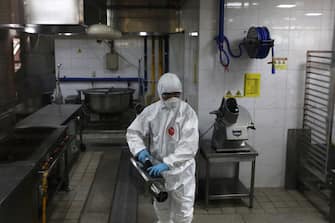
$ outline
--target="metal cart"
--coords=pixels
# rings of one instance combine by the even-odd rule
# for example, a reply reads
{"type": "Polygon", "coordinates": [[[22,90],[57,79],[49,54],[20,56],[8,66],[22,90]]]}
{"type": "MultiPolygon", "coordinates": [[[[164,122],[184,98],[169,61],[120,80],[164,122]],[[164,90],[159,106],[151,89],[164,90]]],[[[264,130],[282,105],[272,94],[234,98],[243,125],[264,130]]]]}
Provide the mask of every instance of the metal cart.
{"type": "Polygon", "coordinates": [[[307,199],[311,201],[322,213],[329,215],[329,206],[331,187],[331,179],[330,170],[335,169],[335,149],[332,140],[334,109],[335,78],[332,72],[332,66],[333,51],[307,51],[305,86],[303,120],[303,128],[305,133],[300,137],[298,142],[299,146],[299,166],[298,175],[299,189],[305,194],[307,199]]]}

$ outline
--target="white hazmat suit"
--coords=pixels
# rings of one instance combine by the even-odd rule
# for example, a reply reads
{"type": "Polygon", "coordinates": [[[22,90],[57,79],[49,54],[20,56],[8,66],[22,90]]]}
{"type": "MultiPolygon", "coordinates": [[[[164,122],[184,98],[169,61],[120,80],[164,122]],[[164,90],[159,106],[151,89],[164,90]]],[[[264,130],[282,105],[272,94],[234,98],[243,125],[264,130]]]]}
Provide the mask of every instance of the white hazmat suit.
{"type": "Polygon", "coordinates": [[[135,156],[142,150],[148,147],[144,141],[145,136],[150,136],[150,147],[148,149],[152,157],[159,162],[163,162],[169,166],[169,170],[162,172],[165,182],[165,186],[168,192],[169,197],[166,201],[161,203],[154,201],[154,206],[156,214],[160,223],[188,223],[192,222],[195,191],[195,162],[194,158],[198,150],[199,133],[198,132],[198,119],[196,113],[186,102],[174,97],[164,101],[161,96],[163,93],[182,92],[182,87],[179,79],[175,74],[167,73],[160,78],[158,85],[158,90],[161,100],[145,108],[142,112],[127,129],[127,140],[131,153],[135,156]]]}

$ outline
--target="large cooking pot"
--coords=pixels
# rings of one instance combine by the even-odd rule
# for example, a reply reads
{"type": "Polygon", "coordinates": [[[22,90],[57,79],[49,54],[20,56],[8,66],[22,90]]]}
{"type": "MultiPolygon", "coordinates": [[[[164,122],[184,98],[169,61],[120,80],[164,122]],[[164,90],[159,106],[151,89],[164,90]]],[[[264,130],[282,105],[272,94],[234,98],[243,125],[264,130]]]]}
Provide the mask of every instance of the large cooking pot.
{"type": "Polygon", "coordinates": [[[122,112],[128,109],[132,101],[132,96],[134,92],[134,89],[128,88],[92,88],[83,91],[85,98],[85,102],[89,109],[93,112],[101,114],[114,114],[122,112]]]}

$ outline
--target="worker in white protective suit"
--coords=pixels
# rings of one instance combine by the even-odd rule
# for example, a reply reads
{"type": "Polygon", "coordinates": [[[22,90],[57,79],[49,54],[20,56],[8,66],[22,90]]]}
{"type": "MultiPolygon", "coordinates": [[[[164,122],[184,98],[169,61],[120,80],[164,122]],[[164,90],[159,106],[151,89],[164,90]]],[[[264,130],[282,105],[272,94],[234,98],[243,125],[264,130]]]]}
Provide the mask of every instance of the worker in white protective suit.
{"type": "Polygon", "coordinates": [[[199,133],[198,132],[198,119],[194,110],[185,102],[179,99],[182,89],[181,83],[177,75],[170,73],[166,73],[160,79],[158,83],[158,93],[161,100],[145,108],[142,112],[127,129],[127,141],[131,152],[139,161],[143,163],[148,159],[154,160],[154,165],[148,169],[150,175],[155,176],[161,175],[165,180],[165,188],[168,192],[168,199],[164,202],[160,203],[155,200],[154,207],[159,223],[188,223],[192,222],[195,191],[195,156],[198,150],[199,133]],[[149,149],[145,144],[144,138],[149,135],[151,144],[149,149]]]}

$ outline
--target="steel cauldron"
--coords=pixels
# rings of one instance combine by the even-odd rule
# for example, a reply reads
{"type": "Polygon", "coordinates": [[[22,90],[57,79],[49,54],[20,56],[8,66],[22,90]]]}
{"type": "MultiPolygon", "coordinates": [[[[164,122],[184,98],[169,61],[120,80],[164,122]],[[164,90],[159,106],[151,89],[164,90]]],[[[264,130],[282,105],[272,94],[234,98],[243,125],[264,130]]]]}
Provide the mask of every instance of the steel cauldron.
{"type": "Polygon", "coordinates": [[[120,113],[127,110],[130,106],[132,102],[132,96],[135,90],[130,88],[91,88],[86,90],[82,91],[85,97],[85,103],[91,111],[96,113],[103,114],[115,114],[120,113]]]}

